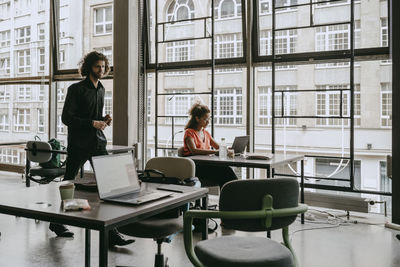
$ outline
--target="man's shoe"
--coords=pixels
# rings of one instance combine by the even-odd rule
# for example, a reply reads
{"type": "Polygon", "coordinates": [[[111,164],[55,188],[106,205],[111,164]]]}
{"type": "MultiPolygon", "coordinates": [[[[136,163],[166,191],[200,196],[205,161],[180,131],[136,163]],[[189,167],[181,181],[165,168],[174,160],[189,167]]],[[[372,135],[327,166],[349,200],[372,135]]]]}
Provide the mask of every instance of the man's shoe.
{"type": "Polygon", "coordinates": [[[115,229],[114,229],[109,232],[109,247],[120,246],[124,246],[132,243],[136,241],[133,239],[127,239],[120,233],[115,229]]]}
{"type": "Polygon", "coordinates": [[[65,225],[60,224],[50,223],[49,228],[52,231],[59,237],[73,237],[74,235],[74,233],[69,230],[65,225]]]}

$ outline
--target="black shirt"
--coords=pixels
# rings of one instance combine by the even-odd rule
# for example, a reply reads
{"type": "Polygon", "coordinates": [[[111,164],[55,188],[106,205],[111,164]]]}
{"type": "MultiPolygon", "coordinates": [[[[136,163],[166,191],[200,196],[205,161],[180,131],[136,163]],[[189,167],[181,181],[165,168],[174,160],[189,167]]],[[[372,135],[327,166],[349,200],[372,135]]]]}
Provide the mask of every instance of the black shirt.
{"type": "Polygon", "coordinates": [[[68,146],[70,146],[82,149],[92,150],[106,147],[107,142],[106,138],[102,130],[98,130],[92,126],[92,120],[103,120],[102,112],[104,104],[105,89],[99,80],[97,88],[94,85],[88,76],[87,78],[77,83],[71,85],[68,90],[63,109],[62,116],[62,122],[68,126],[68,146]]]}

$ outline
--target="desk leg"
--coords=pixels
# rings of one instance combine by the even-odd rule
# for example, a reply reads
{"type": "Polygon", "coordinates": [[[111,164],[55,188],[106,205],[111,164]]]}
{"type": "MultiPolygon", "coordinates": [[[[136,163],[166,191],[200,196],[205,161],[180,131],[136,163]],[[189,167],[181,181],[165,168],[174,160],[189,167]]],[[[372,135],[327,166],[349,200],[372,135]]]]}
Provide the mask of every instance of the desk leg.
{"type": "Polygon", "coordinates": [[[85,267],[90,267],[90,260],[91,254],[90,256],[91,240],[91,234],[90,229],[85,229],[85,267]]]}
{"type": "Polygon", "coordinates": [[[100,238],[99,245],[99,266],[102,267],[107,267],[108,265],[108,252],[109,234],[109,230],[107,229],[103,229],[99,231],[99,240],[100,238]]]}
{"type": "MultiPolygon", "coordinates": [[[[208,219],[206,219],[203,221],[202,230],[202,240],[204,240],[208,239],[208,219]]],[[[208,208],[208,195],[202,198],[202,210],[207,210],[208,208]]]]}
{"type": "MultiPolygon", "coordinates": [[[[26,187],[30,187],[30,180],[28,176],[29,176],[30,164],[30,160],[29,162],[28,158],[26,158],[26,162],[25,175],[25,179],[26,187]]],[[[26,153],[28,153],[27,151],[26,153]]]]}
{"type": "Polygon", "coordinates": [[[267,171],[267,178],[271,178],[271,166],[268,166],[267,171]]]}
{"type": "MultiPolygon", "coordinates": [[[[304,203],[304,159],[302,159],[301,162],[301,203],[304,203]]],[[[304,213],[302,213],[301,216],[301,224],[304,224],[304,213]]]]}

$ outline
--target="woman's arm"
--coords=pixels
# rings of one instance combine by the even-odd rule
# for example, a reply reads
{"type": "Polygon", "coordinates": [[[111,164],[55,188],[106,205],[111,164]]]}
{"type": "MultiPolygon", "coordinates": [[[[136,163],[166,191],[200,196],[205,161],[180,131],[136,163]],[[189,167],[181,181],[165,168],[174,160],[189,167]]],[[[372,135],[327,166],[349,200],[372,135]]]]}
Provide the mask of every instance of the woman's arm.
{"type": "Polygon", "coordinates": [[[200,149],[196,148],[195,142],[191,136],[187,136],[185,139],[185,142],[189,150],[192,155],[201,155],[214,154],[219,151],[214,150],[204,149],[200,149]]]}
{"type": "Polygon", "coordinates": [[[210,138],[210,144],[213,148],[218,149],[219,149],[219,144],[213,139],[214,138],[210,136],[211,140],[210,138]]]}

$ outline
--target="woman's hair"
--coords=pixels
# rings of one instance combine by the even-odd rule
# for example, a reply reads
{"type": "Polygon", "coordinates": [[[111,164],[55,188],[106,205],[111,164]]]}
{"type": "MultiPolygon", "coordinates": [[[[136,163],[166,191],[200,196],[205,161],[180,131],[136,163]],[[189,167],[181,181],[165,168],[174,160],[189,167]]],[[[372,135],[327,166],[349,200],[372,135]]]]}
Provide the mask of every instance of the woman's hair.
{"type": "Polygon", "coordinates": [[[110,70],[109,62],[106,56],[103,54],[96,51],[92,51],[84,56],[84,58],[80,61],[79,66],[80,64],[80,72],[81,76],[86,77],[91,73],[91,70],[93,66],[96,62],[100,60],[105,62],[105,71],[104,75],[107,75],[110,70]]]}
{"type": "Polygon", "coordinates": [[[200,118],[209,113],[210,113],[210,109],[205,105],[199,104],[201,103],[197,103],[193,105],[189,111],[190,119],[187,124],[186,123],[185,129],[194,129],[197,127],[198,123],[196,119],[196,117],[200,118]]]}

